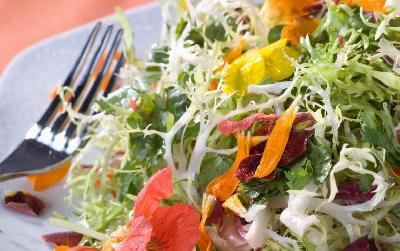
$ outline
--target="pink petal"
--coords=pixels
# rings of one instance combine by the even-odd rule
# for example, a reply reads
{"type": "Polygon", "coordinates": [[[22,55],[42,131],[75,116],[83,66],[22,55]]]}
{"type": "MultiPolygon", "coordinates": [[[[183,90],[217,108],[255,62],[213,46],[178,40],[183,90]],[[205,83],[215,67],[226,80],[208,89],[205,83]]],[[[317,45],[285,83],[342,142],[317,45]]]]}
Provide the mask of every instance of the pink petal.
{"type": "Polygon", "coordinates": [[[233,133],[242,131],[248,129],[254,122],[259,121],[273,121],[278,120],[279,116],[275,114],[267,114],[269,115],[262,113],[257,113],[252,115],[251,115],[244,119],[239,121],[228,120],[222,121],[222,122],[218,124],[218,130],[222,133],[228,135],[233,133]]]}
{"type": "Polygon", "coordinates": [[[150,219],[154,212],[160,205],[161,199],[169,197],[173,195],[173,190],[172,169],[170,166],[159,171],[152,176],[147,183],[140,192],[137,197],[134,210],[134,218],[137,218],[139,216],[143,216],[147,219],[150,219]]]}
{"type": "Polygon", "coordinates": [[[151,221],[153,227],[153,231],[151,239],[151,243],[156,246],[158,250],[169,251],[192,251],[198,240],[200,235],[199,231],[200,215],[193,207],[187,204],[177,204],[170,207],[168,206],[160,207],[155,211],[151,221]]]}
{"type": "Polygon", "coordinates": [[[142,216],[136,218],[132,221],[129,229],[129,233],[125,239],[121,242],[116,244],[111,244],[115,251],[146,251],[146,247],[151,238],[151,234],[153,229],[150,222],[142,216]]]}
{"type": "Polygon", "coordinates": [[[18,191],[14,193],[6,196],[5,198],[5,202],[6,206],[18,212],[29,215],[34,216],[38,216],[45,205],[44,204],[40,199],[26,192],[18,191]]]}

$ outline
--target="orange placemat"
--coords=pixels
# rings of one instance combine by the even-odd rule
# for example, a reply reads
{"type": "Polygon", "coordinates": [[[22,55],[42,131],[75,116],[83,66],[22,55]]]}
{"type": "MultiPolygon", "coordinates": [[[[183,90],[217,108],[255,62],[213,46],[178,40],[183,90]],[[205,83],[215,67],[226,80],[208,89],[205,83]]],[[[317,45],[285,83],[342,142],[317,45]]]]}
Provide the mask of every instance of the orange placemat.
{"type": "Polygon", "coordinates": [[[114,7],[118,5],[126,9],[153,1],[151,0],[0,0],[0,74],[6,66],[18,52],[32,44],[53,35],[110,14],[114,13],[114,7]]]}

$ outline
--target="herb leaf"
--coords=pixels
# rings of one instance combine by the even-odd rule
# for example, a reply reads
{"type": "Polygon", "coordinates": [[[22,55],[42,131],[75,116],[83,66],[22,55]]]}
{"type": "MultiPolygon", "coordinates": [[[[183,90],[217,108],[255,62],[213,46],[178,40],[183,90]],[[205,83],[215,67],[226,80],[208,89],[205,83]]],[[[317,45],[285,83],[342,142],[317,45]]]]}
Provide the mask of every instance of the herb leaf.
{"type": "Polygon", "coordinates": [[[294,164],[290,169],[290,170],[285,172],[285,175],[288,181],[287,184],[290,190],[300,190],[304,188],[310,180],[312,177],[313,172],[311,164],[311,162],[305,159],[302,160],[294,164]]]}
{"type": "Polygon", "coordinates": [[[317,184],[322,184],[329,174],[332,167],[331,158],[331,149],[327,147],[321,145],[310,141],[308,147],[308,156],[309,160],[310,160],[314,178],[317,184]]]}

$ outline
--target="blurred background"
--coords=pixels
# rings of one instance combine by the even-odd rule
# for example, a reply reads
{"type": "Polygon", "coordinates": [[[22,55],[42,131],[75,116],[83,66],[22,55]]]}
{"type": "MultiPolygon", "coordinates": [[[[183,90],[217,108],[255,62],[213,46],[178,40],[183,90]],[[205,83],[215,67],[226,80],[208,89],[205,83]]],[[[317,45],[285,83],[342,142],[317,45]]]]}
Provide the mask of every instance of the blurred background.
{"type": "Polygon", "coordinates": [[[1,19],[0,26],[0,75],[7,65],[17,53],[33,44],[50,36],[78,26],[104,16],[113,14],[115,6],[118,5],[125,9],[151,2],[152,0],[55,0],[19,0],[15,1],[9,0],[0,0],[0,15],[1,19]]]}

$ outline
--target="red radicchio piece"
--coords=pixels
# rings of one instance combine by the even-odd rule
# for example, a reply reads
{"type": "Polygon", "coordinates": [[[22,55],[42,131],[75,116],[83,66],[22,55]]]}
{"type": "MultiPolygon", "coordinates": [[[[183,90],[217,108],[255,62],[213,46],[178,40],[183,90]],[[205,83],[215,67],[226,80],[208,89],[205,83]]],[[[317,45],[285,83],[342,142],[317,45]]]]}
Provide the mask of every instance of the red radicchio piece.
{"type": "Polygon", "coordinates": [[[377,249],[373,240],[368,239],[368,235],[365,236],[355,241],[344,248],[343,251],[356,251],[354,250],[361,251],[377,251],[377,249]]]}
{"type": "Polygon", "coordinates": [[[376,188],[376,186],[372,186],[370,190],[367,192],[362,192],[358,184],[358,180],[356,179],[351,179],[338,186],[338,192],[335,197],[335,199],[338,203],[348,205],[352,205],[359,204],[365,202],[369,200],[374,196],[375,192],[373,192],[376,188]]]}
{"type": "Polygon", "coordinates": [[[44,204],[40,199],[26,192],[18,191],[14,193],[6,196],[5,197],[5,205],[10,208],[18,212],[29,215],[34,216],[38,216],[45,205],[44,204]]]}
{"type": "Polygon", "coordinates": [[[215,224],[219,226],[222,226],[223,220],[223,216],[224,210],[222,206],[222,202],[217,198],[214,204],[213,210],[209,218],[207,219],[206,224],[206,225],[215,224]]]}
{"type": "MultiPolygon", "coordinates": [[[[294,122],[293,128],[291,132],[284,152],[278,164],[280,166],[285,166],[297,159],[305,153],[307,149],[308,139],[312,137],[314,133],[314,130],[309,128],[315,123],[315,121],[310,113],[298,113],[294,122]]],[[[255,146],[250,149],[250,156],[242,160],[236,173],[236,177],[243,183],[250,181],[253,177],[262,157],[266,143],[266,141],[255,146]]],[[[255,135],[269,135],[274,127],[275,121],[267,121],[258,131],[255,135]]],[[[275,173],[273,173],[266,178],[269,180],[273,179],[275,173]]]]}
{"type": "Polygon", "coordinates": [[[76,246],[78,245],[82,238],[82,234],[76,232],[70,231],[66,231],[68,232],[59,232],[48,234],[42,235],[42,239],[46,242],[54,244],[59,246],[63,245],[71,247],[76,246]]]}
{"type": "Polygon", "coordinates": [[[279,116],[275,114],[267,114],[269,115],[262,113],[256,113],[244,119],[239,121],[227,120],[223,121],[218,124],[218,130],[222,133],[227,135],[248,129],[254,122],[259,121],[275,121],[277,120],[279,116]]]}
{"type": "Polygon", "coordinates": [[[399,142],[400,142],[400,129],[397,129],[396,131],[396,135],[399,142]]]}
{"type": "MultiPolygon", "coordinates": [[[[284,152],[278,165],[281,166],[285,166],[289,164],[298,158],[305,153],[307,149],[308,139],[314,135],[314,129],[309,129],[315,122],[315,121],[311,114],[302,112],[297,114],[284,152]]],[[[256,134],[257,135],[269,135],[272,130],[274,124],[268,123],[260,128],[256,134]]],[[[264,150],[266,142],[264,142],[254,147],[250,150],[250,154],[262,154],[264,150]]]]}
{"type": "MultiPolygon", "coordinates": [[[[251,155],[248,157],[242,160],[235,175],[242,183],[246,183],[253,179],[254,175],[263,155],[261,154],[254,154],[256,155],[251,155]]],[[[274,172],[267,176],[262,179],[266,180],[273,180],[275,177],[275,170],[274,172]]]]}

